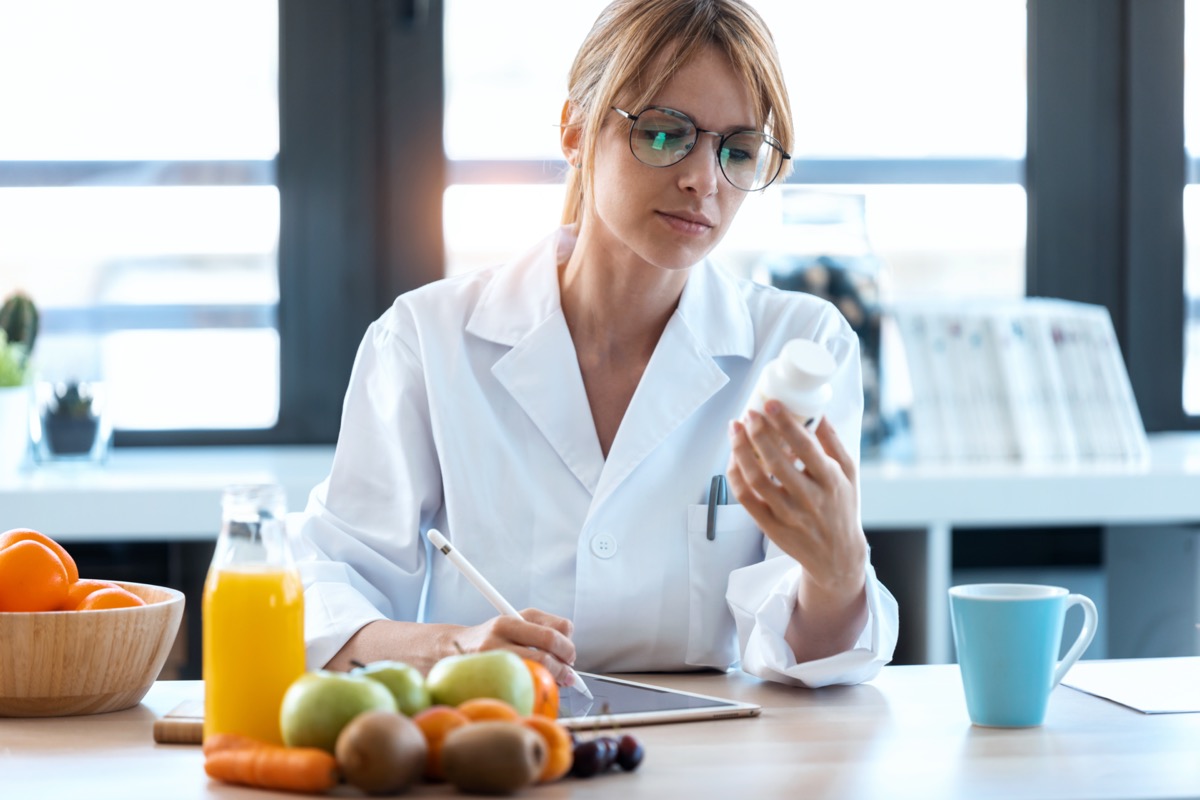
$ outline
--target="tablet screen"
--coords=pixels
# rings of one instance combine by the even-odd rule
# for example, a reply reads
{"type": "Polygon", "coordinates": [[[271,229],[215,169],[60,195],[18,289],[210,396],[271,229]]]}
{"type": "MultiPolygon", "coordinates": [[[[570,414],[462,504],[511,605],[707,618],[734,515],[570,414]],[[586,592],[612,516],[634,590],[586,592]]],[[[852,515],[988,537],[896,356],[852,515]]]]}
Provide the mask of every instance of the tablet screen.
{"type": "Polygon", "coordinates": [[[584,673],[585,681],[594,698],[590,700],[578,692],[567,690],[560,692],[559,720],[575,723],[590,719],[614,718],[618,721],[680,721],[691,718],[717,718],[723,716],[741,716],[757,710],[756,706],[717,698],[678,691],[602,676],[584,673]]]}

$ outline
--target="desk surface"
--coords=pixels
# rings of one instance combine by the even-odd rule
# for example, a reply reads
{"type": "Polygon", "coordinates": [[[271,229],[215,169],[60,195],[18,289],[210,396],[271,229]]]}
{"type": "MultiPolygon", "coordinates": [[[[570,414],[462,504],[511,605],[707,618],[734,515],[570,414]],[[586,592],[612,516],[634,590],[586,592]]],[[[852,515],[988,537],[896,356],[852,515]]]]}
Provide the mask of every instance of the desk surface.
{"type": "MultiPolygon", "coordinates": [[[[1065,687],[1054,690],[1044,727],[1008,731],[973,727],[968,723],[957,666],[886,667],[877,679],[868,684],[811,691],[761,683],[741,675],[637,676],[642,680],[760,703],[765,709],[759,718],[653,726],[636,729],[647,750],[646,760],[635,774],[614,773],[589,780],[569,779],[523,792],[528,798],[785,798],[1150,798],[1200,796],[1200,714],[1147,715],[1065,687]]],[[[0,720],[0,784],[6,797],[77,797],[89,800],[151,798],[241,798],[296,797],[210,783],[202,770],[202,755],[196,746],[156,745],[152,740],[153,720],[183,699],[199,696],[199,682],[162,682],[134,709],[105,715],[54,719],[0,720]]],[[[446,786],[423,786],[413,793],[422,797],[452,794],[446,786]]],[[[338,795],[357,796],[344,786],[338,795]]]]}

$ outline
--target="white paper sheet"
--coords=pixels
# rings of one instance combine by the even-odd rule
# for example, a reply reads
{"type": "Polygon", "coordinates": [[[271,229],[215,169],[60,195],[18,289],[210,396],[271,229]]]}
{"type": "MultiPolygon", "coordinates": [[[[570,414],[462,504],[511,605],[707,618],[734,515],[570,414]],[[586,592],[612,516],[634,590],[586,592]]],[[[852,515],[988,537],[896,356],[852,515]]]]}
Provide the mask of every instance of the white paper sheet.
{"type": "Polygon", "coordinates": [[[1061,683],[1065,686],[1116,702],[1147,714],[1200,712],[1200,657],[1181,657],[1177,658],[1162,658],[1078,661],[1068,672],[1061,683]]]}

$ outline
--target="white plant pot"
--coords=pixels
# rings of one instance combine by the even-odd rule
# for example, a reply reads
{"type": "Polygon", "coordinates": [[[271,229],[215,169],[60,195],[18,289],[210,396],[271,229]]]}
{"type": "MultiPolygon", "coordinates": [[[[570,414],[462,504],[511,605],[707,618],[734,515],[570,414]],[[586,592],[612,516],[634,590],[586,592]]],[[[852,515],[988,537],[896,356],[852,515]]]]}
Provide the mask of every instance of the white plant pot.
{"type": "Polygon", "coordinates": [[[26,465],[29,449],[29,416],[32,403],[32,393],[28,386],[0,388],[0,476],[14,475],[26,465]]]}

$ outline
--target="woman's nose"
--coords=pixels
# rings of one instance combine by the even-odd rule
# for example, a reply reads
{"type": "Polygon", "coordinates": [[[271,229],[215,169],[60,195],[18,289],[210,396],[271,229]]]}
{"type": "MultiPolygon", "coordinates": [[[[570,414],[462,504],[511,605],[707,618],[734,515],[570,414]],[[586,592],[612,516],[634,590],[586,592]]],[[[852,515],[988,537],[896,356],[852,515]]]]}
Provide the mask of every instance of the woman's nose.
{"type": "Polygon", "coordinates": [[[716,192],[719,182],[724,179],[719,165],[717,149],[720,145],[720,136],[702,131],[691,153],[676,165],[681,169],[679,177],[680,186],[686,190],[696,192],[702,196],[707,196],[716,192]]]}

